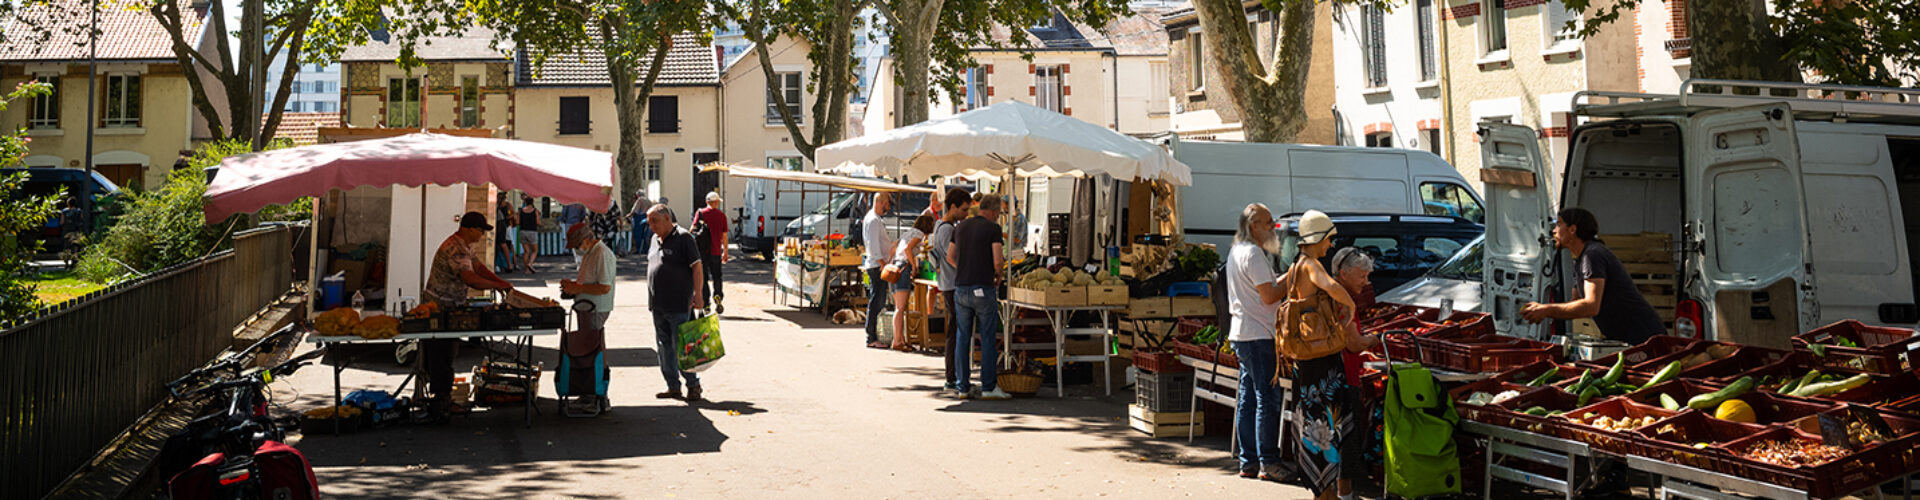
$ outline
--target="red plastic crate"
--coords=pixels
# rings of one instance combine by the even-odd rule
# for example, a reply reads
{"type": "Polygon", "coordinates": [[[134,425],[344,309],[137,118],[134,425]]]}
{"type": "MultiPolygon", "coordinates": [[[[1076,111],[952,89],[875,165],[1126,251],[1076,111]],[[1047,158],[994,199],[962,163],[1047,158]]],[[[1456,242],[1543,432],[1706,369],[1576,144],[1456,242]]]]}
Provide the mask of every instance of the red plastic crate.
{"type": "MultiPolygon", "coordinates": [[[[1789,352],[1780,359],[1743,372],[1713,377],[1700,377],[1716,383],[1729,383],[1743,377],[1752,376],[1759,382],[1771,376],[1777,380],[1783,380],[1787,377],[1799,377],[1815,367],[1810,353],[1796,352],[1789,352]]],[[[1778,381],[1769,390],[1778,386],[1778,381]]],[[[1762,387],[1769,387],[1764,382],[1762,387]]]]}
{"type": "Polygon", "coordinates": [[[1490,335],[1494,333],[1494,326],[1490,315],[1485,313],[1457,312],[1446,321],[1439,321],[1437,309],[1426,309],[1414,315],[1415,318],[1427,324],[1459,331],[1466,336],[1477,336],[1490,335]]]}
{"type": "MultiPolygon", "coordinates": [[[[1198,332],[1208,326],[1216,326],[1216,320],[1212,318],[1200,317],[1185,317],[1177,319],[1174,332],[1176,338],[1189,339],[1193,338],[1198,332]]],[[[1227,331],[1222,326],[1221,338],[1225,339],[1227,331]]]]}
{"type": "Polygon", "coordinates": [[[1509,369],[1494,375],[1488,379],[1504,382],[1523,385],[1552,368],[1558,369],[1554,376],[1542,386],[1550,386],[1555,385],[1561,381],[1578,377],[1582,370],[1571,365],[1562,364],[1551,361],[1539,361],[1518,367],[1509,369]]]}
{"type": "Polygon", "coordinates": [[[1618,357],[1625,356],[1628,369],[1633,370],[1639,366],[1655,359],[1668,356],[1691,348],[1698,341],[1690,338],[1660,335],[1651,337],[1641,344],[1601,358],[1575,362],[1576,365],[1609,369],[1618,357]]]}
{"type": "Polygon", "coordinates": [[[1654,406],[1660,406],[1659,394],[1668,394],[1684,407],[1688,400],[1694,396],[1715,391],[1723,387],[1723,384],[1714,384],[1700,380],[1688,378],[1679,378],[1651,386],[1643,386],[1640,390],[1630,393],[1626,396],[1637,403],[1654,406]]]}
{"type": "Polygon", "coordinates": [[[1205,346],[1196,345],[1189,342],[1175,340],[1167,343],[1176,354],[1185,355],[1199,360],[1206,361],[1228,366],[1239,366],[1237,355],[1217,351],[1217,348],[1211,345],[1205,346]]]}
{"type": "Polygon", "coordinates": [[[1913,462],[1916,454],[1914,437],[1903,438],[1861,449],[1830,462],[1813,466],[1789,467],[1746,458],[1741,453],[1757,443],[1769,440],[1793,440],[1819,442],[1820,438],[1789,427],[1776,427],[1721,446],[1729,453],[1732,475],[1771,483],[1805,491],[1814,497],[1831,498],[1874,486],[1905,475],[1905,464],[1913,462]]]}
{"type": "Polygon", "coordinates": [[[1827,396],[1812,399],[1856,403],[1876,407],[1884,407],[1916,394],[1920,394],[1920,378],[1908,371],[1893,376],[1870,375],[1871,380],[1862,386],[1827,396]]]}
{"type": "Polygon", "coordinates": [[[1470,373],[1493,372],[1502,371],[1541,361],[1558,360],[1559,346],[1544,342],[1500,336],[1467,338],[1418,338],[1415,343],[1420,347],[1422,363],[1470,373]]]}
{"type": "Polygon", "coordinates": [[[1735,472],[1728,466],[1728,457],[1723,449],[1718,446],[1765,431],[1768,427],[1719,419],[1699,410],[1687,410],[1635,431],[1646,438],[1630,453],[1673,463],[1723,473],[1735,472]],[[1708,448],[1695,447],[1695,443],[1706,443],[1708,448]]]}
{"type": "Polygon", "coordinates": [[[1577,422],[1572,419],[1590,413],[1614,419],[1627,418],[1638,419],[1651,417],[1656,421],[1675,416],[1678,412],[1658,407],[1639,404],[1623,397],[1612,397],[1568,412],[1560,417],[1568,420],[1568,425],[1561,428],[1566,432],[1563,438],[1585,443],[1594,448],[1602,451],[1620,454],[1632,453],[1643,436],[1632,431],[1646,426],[1640,426],[1620,431],[1609,430],[1577,422]]]}
{"type": "Polygon", "coordinates": [[[1920,349],[1920,339],[1912,329],[1871,326],[1855,320],[1845,320],[1792,337],[1795,350],[1812,353],[1811,344],[1826,344],[1825,356],[1813,356],[1815,364],[1824,368],[1856,372],[1890,374],[1913,370],[1913,366],[1907,356],[1909,350],[1920,349]],[[1863,347],[1845,347],[1838,345],[1838,340],[1843,338],[1851,341],[1863,347]]]}
{"type": "MultiPolygon", "coordinates": [[[[1792,355],[1791,351],[1753,346],[1737,346],[1736,351],[1728,357],[1707,362],[1689,369],[1683,369],[1681,376],[1705,380],[1730,382],[1737,379],[1737,375],[1751,371],[1783,360],[1792,355]]],[[[1666,363],[1680,359],[1676,357],[1668,357],[1665,362],[1651,368],[1653,374],[1665,368],[1666,363]]]]}
{"type": "Polygon", "coordinates": [[[1462,413],[1463,417],[1468,415],[1468,409],[1476,410],[1472,419],[1484,423],[1547,435],[1563,435],[1565,431],[1558,429],[1571,423],[1555,417],[1528,415],[1521,412],[1534,406],[1539,406],[1547,410],[1565,412],[1577,408],[1576,397],[1554,387],[1542,387],[1524,393],[1520,396],[1501,403],[1481,407],[1456,405],[1456,410],[1462,413]]]}
{"type": "Polygon", "coordinates": [[[1363,330],[1370,324],[1378,324],[1418,312],[1420,308],[1413,306],[1384,303],[1377,303],[1370,309],[1356,314],[1356,318],[1363,330]]]}
{"type": "Polygon", "coordinates": [[[1480,392],[1496,395],[1511,390],[1524,394],[1538,388],[1496,380],[1489,378],[1460,385],[1448,391],[1449,395],[1455,402],[1456,406],[1467,405],[1466,401],[1473,393],[1480,392]]]}
{"type": "MultiPolygon", "coordinates": [[[[1643,388],[1651,380],[1651,375],[1630,372],[1624,372],[1617,382],[1643,388]]],[[[1572,376],[1551,384],[1563,390],[1569,389],[1586,369],[1577,368],[1572,376]]],[[[1597,379],[1605,375],[1604,370],[1593,370],[1593,377],[1597,379]]],[[[1657,395],[1655,400],[1650,403],[1654,406],[1658,406],[1657,395]]]]}
{"type": "Polygon", "coordinates": [[[1143,371],[1168,374],[1192,372],[1193,368],[1180,362],[1176,354],[1169,352],[1147,352],[1135,351],[1133,359],[1133,365],[1143,371]]]}
{"type": "MultiPolygon", "coordinates": [[[[1835,403],[1784,396],[1770,393],[1755,392],[1735,398],[1747,403],[1756,413],[1756,423],[1765,425],[1772,424],[1790,424],[1800,419],[1839,407],[1835,403]]],[[[1702,411],[1713,412],[1713,408],[1702,411]]]]}

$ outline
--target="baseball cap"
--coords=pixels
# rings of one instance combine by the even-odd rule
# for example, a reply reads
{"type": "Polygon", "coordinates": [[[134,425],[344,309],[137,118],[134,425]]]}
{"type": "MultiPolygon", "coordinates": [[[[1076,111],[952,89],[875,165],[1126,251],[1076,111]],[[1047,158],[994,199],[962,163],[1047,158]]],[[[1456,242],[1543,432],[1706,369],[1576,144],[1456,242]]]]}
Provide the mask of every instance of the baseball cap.
{"type": "Polygon", "coordinates": [[[486,217],[478,212],[469,211],[461,217],[460,224],[460,228],[476,228],[487,231],[491,231],[494,227],[486,222],[486,217]]]}
{"type": "Polygon", "coordinates": [[[584,240],[590,233],[587,224],[583,223],[575,223],[568,227],[566,234],[567,243],[569,248],[579,247],[584,240]]]}
{"type": "Polygon", "coordinates": [[[722,201],[721,196],[716,192],[709,192],[706,196],[705,200],[710,203],[713,202],[722,201]]]}
{"type": "Polygon", "coordinates": [[[1327,214],[1317,210],[1310,210],[1302,216],[1298,226],[1298,231],[1301,237],[1300,244],[1305,245],[1316,244],[1337,233],[1334,223],[1327,214]]]}

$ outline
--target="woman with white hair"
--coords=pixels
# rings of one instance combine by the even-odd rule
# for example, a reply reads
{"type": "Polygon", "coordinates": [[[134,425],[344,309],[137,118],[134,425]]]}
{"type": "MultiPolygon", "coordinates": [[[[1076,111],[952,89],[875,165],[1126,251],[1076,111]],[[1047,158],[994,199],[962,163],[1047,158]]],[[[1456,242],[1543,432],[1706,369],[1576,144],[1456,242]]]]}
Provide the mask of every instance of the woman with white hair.
{"type": "MultiPolygon", "coordinates": [[[[1349,384],[1341,352],[1336,352],[1309,359],[1290,359],[1293,385],[1299,406],[1292,412],[1296,464],[1317,499],[1347,498],[1353,498],[1352,479],[1365,477],[1367,471],[1360,447],[1364,412],[1355,387],[1349,384]]],[[[1322,306],[1332,303],[1334,310],[1331,316],[1337,326],[1332,331],[1348,337],[1341,342],[1345,352],[1362,352],[1374,345],[1375,339],[1360,336],[1350,327],[1355,309],[1351,295],[1320,262],[1331,250],[1336,229],[1330,217],[1316,209],[1303,214],[1299,223],[1299,256],[1283,280],[1283,290],[1290,302],[1305,307],[1315,297],[1322,306]]]]}

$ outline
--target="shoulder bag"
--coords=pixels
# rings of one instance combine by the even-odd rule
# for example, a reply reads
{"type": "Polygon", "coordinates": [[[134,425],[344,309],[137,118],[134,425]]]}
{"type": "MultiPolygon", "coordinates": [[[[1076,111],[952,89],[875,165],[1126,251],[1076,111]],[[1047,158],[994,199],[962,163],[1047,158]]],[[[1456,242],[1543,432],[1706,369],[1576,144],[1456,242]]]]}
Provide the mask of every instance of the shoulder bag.
{"type": "Polygon", "coordinates": [[[1284,358],[1298,361],[1315,359],[1337,354],[1346,349],[1346,334],[1338,317],[1337,304],[1326,291],[1314,286],[1312,294],[1306,297],[1297,297],[1294,279],[1300,275],[1302,264],[1297,262],[1289,272],[1285,284],[1288,290],[1286,300],[1279,309],[1276,348],[1284,358]]]}

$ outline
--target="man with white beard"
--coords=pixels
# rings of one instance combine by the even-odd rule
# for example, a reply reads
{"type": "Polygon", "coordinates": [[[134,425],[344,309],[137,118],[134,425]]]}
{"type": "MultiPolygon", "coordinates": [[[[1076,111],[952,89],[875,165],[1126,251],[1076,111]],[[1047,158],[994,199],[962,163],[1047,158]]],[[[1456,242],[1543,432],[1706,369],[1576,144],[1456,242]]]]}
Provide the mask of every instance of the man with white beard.
{"type": "Polygon", "coordinates": [[[1228,339],[1240,361],[1240,389],[1236,398],[1237,455],[1241,477],[1278,480],[1283,472],[1279,446],[1280,395],[1274,382],[1277,366],[1275,346],[1277,310],[1288,292],[1269,264],[1272,255],[1279,252],[1280,242],[1274,233],[1274,222],[1268,207],[1254,202],[1243,209],[1225,269],[1231,316],[1228,339]]]}

